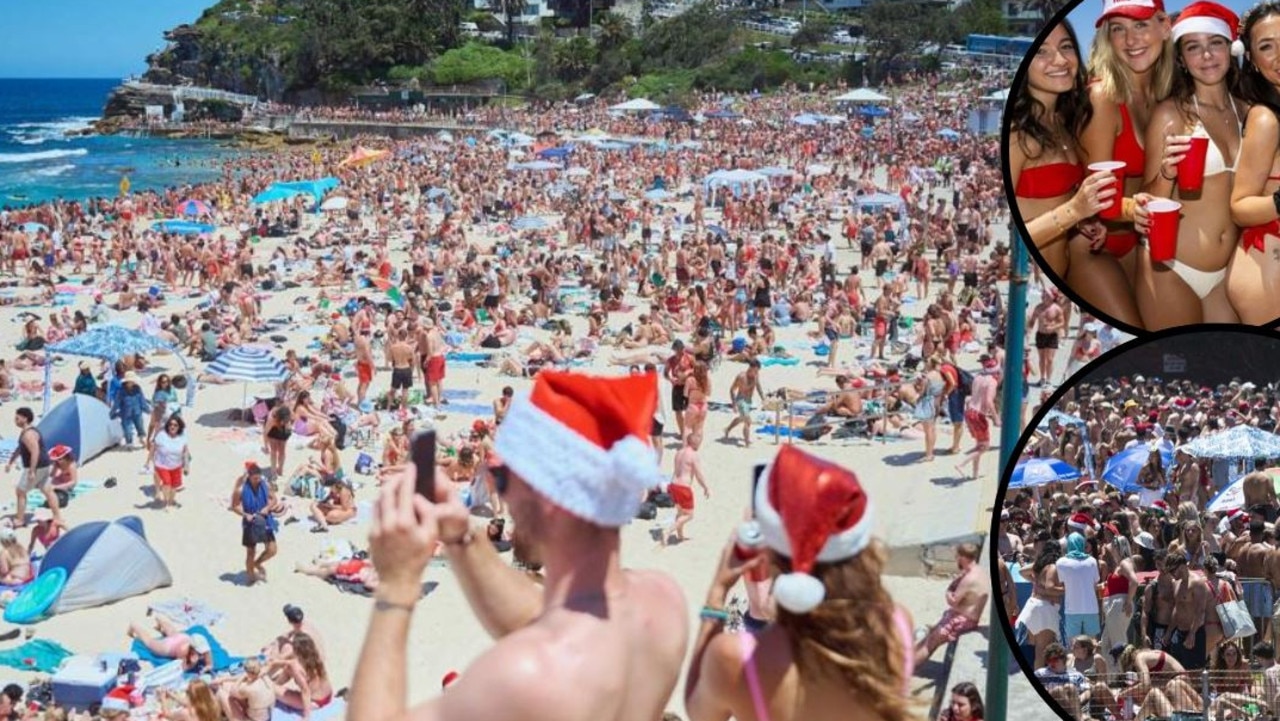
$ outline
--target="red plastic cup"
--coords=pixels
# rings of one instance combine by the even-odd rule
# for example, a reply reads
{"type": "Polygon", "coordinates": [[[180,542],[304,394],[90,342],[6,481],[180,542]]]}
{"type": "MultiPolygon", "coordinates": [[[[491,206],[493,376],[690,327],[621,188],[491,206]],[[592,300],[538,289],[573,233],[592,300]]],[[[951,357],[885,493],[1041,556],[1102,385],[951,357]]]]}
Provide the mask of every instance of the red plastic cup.
{"type": "Polygon", "coordinates": [[[1190,149],[1184,157],[1178,164],[1177,177],[1177,187],[1182,192],[1199,192],[1203,185],[1204,175],[1209,138],[1205,136],[1192,136],[1190,140],[1190,149]]]}
{"type": "Polygon", "coordinates": [[[1182,204],[1176,201],[1165,199],[1157,199],[1146,203],[1146,209],[1150,218],[1148,241],[1151,260],[1155,262],[1166,262],[1174,259],[1176,255],[1178,229],[1182,204]]]}
{"type": "Polygon", "coordinates": [[[1110,204],[1101,209],[1097,214],[1099,218],[1114,220],[1120,218],[1122,210],[1123,187],[1120,173],[1126,166],[1125,162],[1115,161],[1103,161],[1088,165],[1089,171],[1094,172],[1104,171],[1112,173],[1113,177],[1112,185],[1115,189],[1115,194],[1111,197],[1110,204]]]}

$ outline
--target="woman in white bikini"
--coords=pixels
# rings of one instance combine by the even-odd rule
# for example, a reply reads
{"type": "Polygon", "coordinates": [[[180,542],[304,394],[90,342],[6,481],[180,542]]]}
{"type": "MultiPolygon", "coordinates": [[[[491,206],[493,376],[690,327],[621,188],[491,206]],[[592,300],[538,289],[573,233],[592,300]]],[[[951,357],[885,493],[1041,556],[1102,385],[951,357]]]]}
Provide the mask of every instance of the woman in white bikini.
{"type": "Polygon", "coordinates": [[[1138,250],[1135,295],[1146,330],[1207,322],[1234,323],[1240,321],[1228,298],[1224,278],[1240,232],[1230,218],[1229,202],[1241,147],[1242,119],[1249,110],[1246,103],[1230,94],[1237,82],[1238,72],[1231,48],[1239,23],[1233,11],[1214,2],[1197,2],[1180,15],[1172,30],[1177,56],[1172,95],[1155,107],[1144,141],[1148,149],[1143,190],[1159,197],[1175,198],[1182,203],[1175,258],[1166,262],[1153,262],[1145,249],[1138,250]],[[1202,189],[1184,194],[1179,188],[1180,164],[1186,156],[1192,135],[1209,136],[1202,189]]]}
{"type": "Polygon", "coordinates": [[[1245,121],[1245,129],[1231,202],[1231,218],[1241,229],[1239,243],[1227,272],[1227,293],[1242,323],[1258,325],[1271,323],[1280,317],[1280,67],[1280,3],[1268,2],[1255,7],[1246,14],[1241,27],[1241,38],[1245,52],[1240,84],[1240,95],[1253,105],[1245,121]]]}

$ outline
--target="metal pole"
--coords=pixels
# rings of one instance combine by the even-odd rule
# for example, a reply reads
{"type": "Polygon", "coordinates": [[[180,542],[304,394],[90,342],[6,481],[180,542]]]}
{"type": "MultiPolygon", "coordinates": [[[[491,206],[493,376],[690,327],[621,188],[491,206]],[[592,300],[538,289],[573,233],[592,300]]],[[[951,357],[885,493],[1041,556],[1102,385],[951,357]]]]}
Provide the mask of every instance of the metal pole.
{"type": "MultiPolygon", "coordinates": [[[[1015,460],[1014,451],[1021,432],[1021,409],[1024,400],[1021,381],[1024,362],[1024,339],[1026,331],[1026,300],[1029,271],[1029,255],[1016,230],[1011,233],[1011,273],[1006,322],[1006,352],[1003,378],[1001,439],[999,469],[1002,477],[1007,466],[1015,460]]],[[[997,600],[993,598],[991,605],[986,700],[987,718],[991,721],[1006,721],[1007,706],[1009,649],[996,608],[997,600]]]]}

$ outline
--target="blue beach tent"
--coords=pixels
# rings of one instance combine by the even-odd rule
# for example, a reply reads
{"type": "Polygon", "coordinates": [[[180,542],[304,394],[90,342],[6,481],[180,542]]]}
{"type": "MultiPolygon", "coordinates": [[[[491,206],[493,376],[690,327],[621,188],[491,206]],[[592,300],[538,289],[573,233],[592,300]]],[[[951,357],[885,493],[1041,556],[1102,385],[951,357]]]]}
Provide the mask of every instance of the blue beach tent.
{"type": "Polygon", "coordinates": [[[109,408],[96,398],[82,394],[73,394],[43,416],[37,426],[47,448],[57,445],[68,445],[72,450],[72,455],[78,464],[82,464],[120,443],[123,438],[121,422],[110,418],[109,408]]]}
{"type": "Polygon", "coordinates": [[[66,573],[66,581],[60,593],[49,608],[50,615],[103,605],[172,585],[172,577],[165,563],[146,539],[141,519],[129,515],[113,522],[96,521],[83,524],[71,529],[50,548],[41,566],[41,575],[60,568],[66,573]]]}

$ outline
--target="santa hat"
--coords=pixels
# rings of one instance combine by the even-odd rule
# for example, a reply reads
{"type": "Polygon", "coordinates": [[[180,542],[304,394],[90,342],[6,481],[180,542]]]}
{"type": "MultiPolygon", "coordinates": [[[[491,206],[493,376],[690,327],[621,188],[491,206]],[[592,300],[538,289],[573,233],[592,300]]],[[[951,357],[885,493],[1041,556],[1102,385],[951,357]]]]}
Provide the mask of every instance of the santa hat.
{"type": "Polygon", "coordinates": [[[1205,33],[1222,36],[1232,41],[1231,54],[1237,58],[1244,54],[1244,46],[1238,37],[1239,19],[1235,12],[1217,3],[1205,1],[1190,3],[1179,13],[1178,18],[1172,27],[1172,37],[1175,43],[1184,35],[1194,33],[1205,33]]]}
{"type": "Polygon", "coordinates": [[[825,585],[811,574],[816,563],[830,563],[853,558],[870,543],[873,523],[869,500],[853,472],[789,446],[783,447],[762,474],[755,492],[755,512],[765,545],[790,559],[791,571],[778,577],[773,586],[773,595],[778,604],[792,613],[803,614],[815,609],[825,599],[825,585]]]}
{"type": "Polygon", "coordinates": [[[1156,500],[1151,505],[1152,510],[1160,515],[1167,515],[1169,510],[1168,504],[1162,500],[1156,500]]]}
{"type": "Polygon", "coordinates": [[[1232,522],[1245,522],[1249,520],[1250,514],[1240,507],[1231,511],[1228,515],[1228,519],[1232,522]]]}
{"type": "Polygon", "coordinates": [[[1074,513],[1069,519],[1067,524],[1069,528],[1080,531],[1083,531],[1092,526],[1091,518],[1087,514],[1081,513],[1074,513]]]}
{"type": "Polygon", "coordinates": [[[1098,19],[1095,27],[1101,27],[1103,23],[1114,17],[1123,17],[1135,20],[1147,20],[1158,12],[1164,12],[1163,0],[1104,0],[1102,13],[1098,19]]]}
{"type": "Polygon", "coordinates": [[[636,517],[645,490],[656,487],[664,480],[648,440],[658,392],[656,373],[607,378],[563,372],[543,371],[537,375],[531,394],[514,398],[495,441],[495,450],[524,481],[556,505],[585,520],[606,527],[620,527],[636,517]]]}

